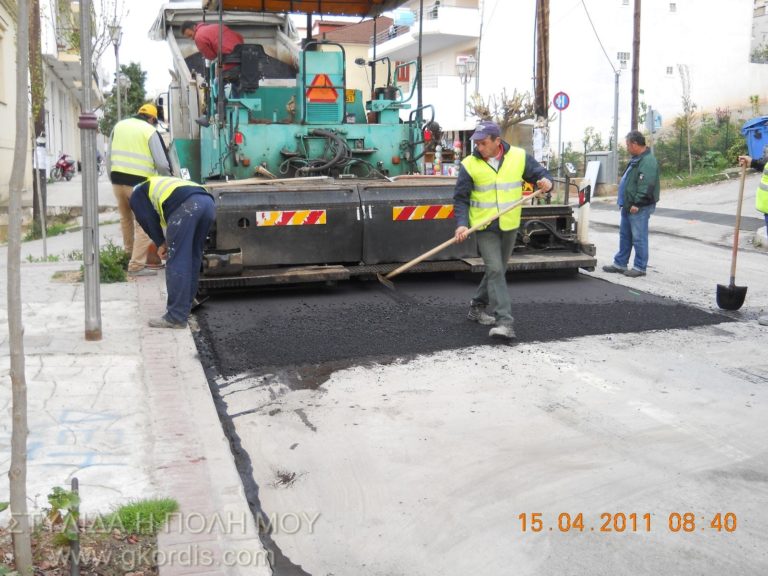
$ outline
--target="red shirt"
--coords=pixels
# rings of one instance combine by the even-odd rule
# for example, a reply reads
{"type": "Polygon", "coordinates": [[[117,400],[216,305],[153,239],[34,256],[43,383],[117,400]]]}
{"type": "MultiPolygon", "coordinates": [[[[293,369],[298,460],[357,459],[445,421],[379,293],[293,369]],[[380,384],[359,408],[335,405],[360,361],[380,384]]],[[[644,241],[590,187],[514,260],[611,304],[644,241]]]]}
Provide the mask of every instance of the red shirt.
{"type": "MultiPolygon", "coordinates": [[[[205,24],[201,23],[196,25],[194,32],[194,41],[200,53],[207,59],[213,61],[217,59],[218,54],[219,28],[219,24],[205,24]]],[[[222,55],[230,54],[237,45],[244,43],[243,36],[223,24],[222,37],[222,55]]]]}

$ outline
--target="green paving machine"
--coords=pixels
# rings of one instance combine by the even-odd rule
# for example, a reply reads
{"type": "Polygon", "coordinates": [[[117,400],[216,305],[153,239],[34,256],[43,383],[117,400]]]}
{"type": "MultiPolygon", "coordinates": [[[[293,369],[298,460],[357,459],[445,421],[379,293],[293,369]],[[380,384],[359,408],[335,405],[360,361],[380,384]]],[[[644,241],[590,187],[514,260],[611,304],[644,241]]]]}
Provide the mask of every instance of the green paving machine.
{"type": "MultiPolygon", "coordinates": [[[[451,237],[455,228],[452,199],[455,177],[425,175],[425,147],[435,120],[433,106],[412,101],[413,93],[419,93],[420,59],[393,66],[384,58],[388,70],[378,85],[374,75],[369,93],[347,87],[347,58],[343,44],[306,38],[299,44],[289,13],[331,14],[374,18],[403,4],[403,0],[204,0],[203,9],[163,7],[150,35],[169,44],[174,60],[173,80],[168,93],[159,102],[170,135],[169,148],[175,172],[207,186],[216,198],[217,217],[205,253],[201,289],[240,288],[265,285],[339,280],[388,272],[451,237]],[[244,40],[232,53],[207,62],[180,30],[185,21],[223,25],[242,35],[244,40]],[[412,86],[400,86],[396,81],[401,66],[416,69],[412,86]]],[[[509,264],[510,270],[575,270],[595,267],[594,248],[577,231],[572,206],[549,203],[524,207],[520,242],[509,264]]],[[[411,272],[483,270],[474,239],[452,246],[413,268],[411,272]]],[[[377,62],[365,61],[374,70],[377,62]]]]}

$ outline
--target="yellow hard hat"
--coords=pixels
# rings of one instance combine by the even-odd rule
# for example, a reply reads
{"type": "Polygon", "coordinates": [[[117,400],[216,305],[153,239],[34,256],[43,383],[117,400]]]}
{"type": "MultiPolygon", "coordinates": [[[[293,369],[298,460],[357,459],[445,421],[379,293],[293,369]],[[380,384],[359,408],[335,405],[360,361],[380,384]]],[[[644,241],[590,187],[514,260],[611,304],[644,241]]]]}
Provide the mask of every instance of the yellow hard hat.
{"type": "Polygon", "coordinates": [[[138,111],[138,114],[140,114],[152,117],[156,119],[158,114],[156,106],[152,104],[148,103],[141,106],[138,111]]]}

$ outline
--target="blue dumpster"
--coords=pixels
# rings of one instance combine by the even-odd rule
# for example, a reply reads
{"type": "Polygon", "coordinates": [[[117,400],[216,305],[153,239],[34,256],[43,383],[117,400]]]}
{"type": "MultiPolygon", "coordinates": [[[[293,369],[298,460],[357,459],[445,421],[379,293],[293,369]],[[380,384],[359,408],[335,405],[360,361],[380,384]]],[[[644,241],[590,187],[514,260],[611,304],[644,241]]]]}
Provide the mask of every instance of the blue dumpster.
{"type": "Polygon", "coordinates": [[[768,116],[762,116],[747,121],[741,128],[741,133],[746,139],[747,146],[749,155],[753,158],[762,158],[767,155],[765,149],[768,145],[768,116]]]}

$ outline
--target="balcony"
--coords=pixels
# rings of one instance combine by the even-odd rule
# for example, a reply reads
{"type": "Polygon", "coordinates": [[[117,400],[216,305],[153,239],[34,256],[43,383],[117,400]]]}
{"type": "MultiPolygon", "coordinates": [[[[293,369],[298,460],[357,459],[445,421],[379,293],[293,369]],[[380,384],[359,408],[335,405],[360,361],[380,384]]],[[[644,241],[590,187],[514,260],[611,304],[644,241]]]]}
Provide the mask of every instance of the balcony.
{"type": "MultiPolygon", "coordinates": [[[[423,57],[469,40],[478,40],[480,35],[480,13],[477,7],[466,7],[467,2],[459,0],[444,0],[424,9],[423,20],[422,51],[423,57]]],[[[419,12],[414,10],[412,24],[395,26],[376,34],[375,40],[377,57],[388,56],[394,60],[405,61],[415,59],[418,54],[419,12]]],[[[368,55],[372,57],[372,47],[375,39],[371,37],[371,47],[368,55]]]]}

